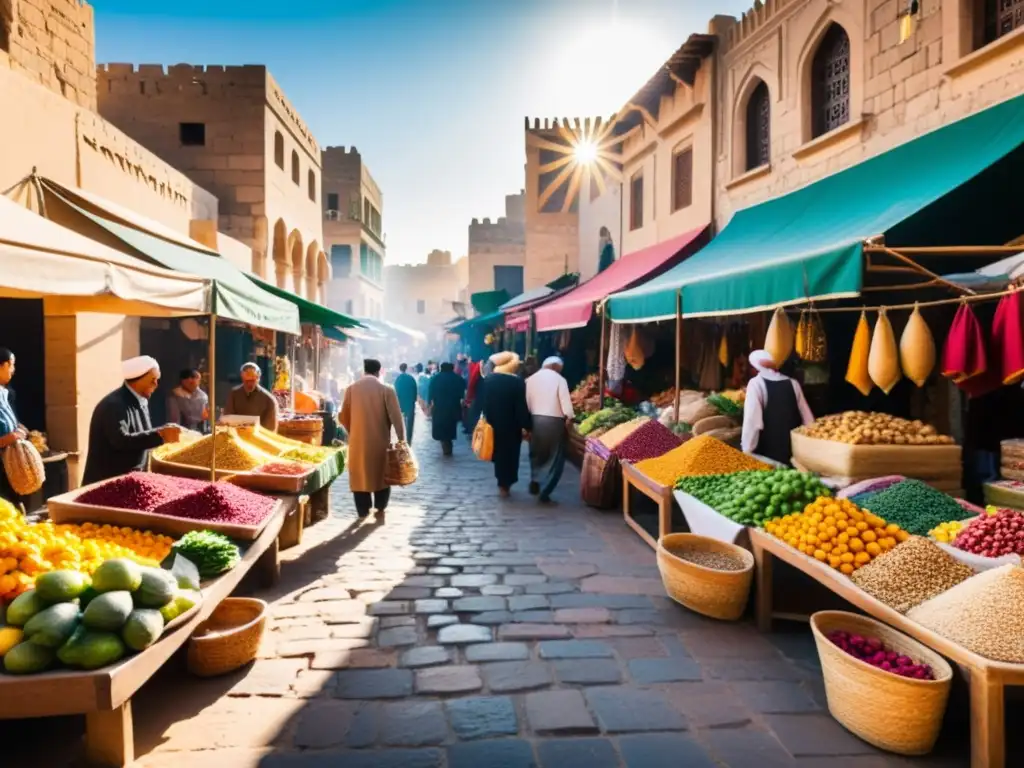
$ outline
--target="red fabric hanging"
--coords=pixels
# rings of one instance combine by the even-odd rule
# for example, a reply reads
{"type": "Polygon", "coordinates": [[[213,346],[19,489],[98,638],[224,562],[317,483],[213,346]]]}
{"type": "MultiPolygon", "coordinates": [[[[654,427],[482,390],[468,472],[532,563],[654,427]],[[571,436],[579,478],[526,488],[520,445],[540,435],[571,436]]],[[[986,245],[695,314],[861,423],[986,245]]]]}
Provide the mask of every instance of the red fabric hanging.
{"type": "Polygon", "coordinates": [[[981,327],[973,311],[968,304],[964,303],[958,309],[950,328],[944,348],[942,366],[942,375],[950,379],[958,385],[982,374],[988,369],[986,343],[981,327]]]}
{"type": "Polygon", "coordinates": [[[1024,303],[1021,299],[1021,291],[1003,297],[997,306],[993,322],[993,346],[1000,364],[1001,382],[1005,385],[1015,385],[1024,379],[1024,303]]]}

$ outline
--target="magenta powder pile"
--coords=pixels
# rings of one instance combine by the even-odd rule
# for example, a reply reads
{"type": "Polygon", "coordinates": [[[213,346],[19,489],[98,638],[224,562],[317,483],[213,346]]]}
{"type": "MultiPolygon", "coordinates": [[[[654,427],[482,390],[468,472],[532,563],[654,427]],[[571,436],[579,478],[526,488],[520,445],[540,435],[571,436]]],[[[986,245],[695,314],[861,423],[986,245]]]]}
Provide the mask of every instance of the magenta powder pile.
{"type": "Polygon", "coordinates": [[[76,498],[76,502],[90,505],[149,512],[186,494],[200,489],[206,484],[200,481],[144,472],[133,472],[126,475],[114,478],[83,493],[76,498]]]}
{"type": "Polygon", "coordinates": [[[203,488],[172,500],[155,509],[156,513],[175,517],[212,522],[254,526],[264,522],[271,512],[276,502],[274,498],[260,495],[226,482],[210,483],[203,488]]]}
{"type": "Polygon", "coordinates": [[[620,461],[626,461],[633,463],[659,457],[682,444],[682,439],[668,428],[656,420],[651,420],[642,425],[619,443],[613,451],[620,461]]]}

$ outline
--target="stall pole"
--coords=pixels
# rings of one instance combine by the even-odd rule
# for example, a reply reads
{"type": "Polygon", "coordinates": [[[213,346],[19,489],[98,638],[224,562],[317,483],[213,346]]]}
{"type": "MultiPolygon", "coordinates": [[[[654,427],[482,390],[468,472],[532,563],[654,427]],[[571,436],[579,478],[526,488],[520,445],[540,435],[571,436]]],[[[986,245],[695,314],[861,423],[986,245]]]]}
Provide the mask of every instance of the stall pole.
{"type": "Polygon", "coordinates": [[[209,396],[211,423],[211,437],[212,441],[210,472],[210,482],[216,482],[216,432],[218,417],[216,410],[216,327],[216,314],[212,312],[209,316],[208,343],[208,365],[210,373],[209,382],[209,396]]]}
{"type": "Polygon", "coordinates": [[[289,337],[290,340],[289,345],[290,351],[289,355],[290,375],[289,379],[290,391],[290,408],[294,410],[295,394],[295,384],[297,372],[298,348],[298,340],[302,337],[293,335],[289,337]]]}
{"type": "Polygon", "coordinates": [[[598,367],[598,384],[599,408],[603,406],[605,382],[606,328],[606,315],[603,303],[598,305],[597,309],[600,315],[600,337],[598,367]]]}
{"type": "Polygon", "coordinates": [[[682,348],[682,337],[681,288],[677,293],[676,299],[675,360],[675,375],[674,386],[675,390],[674,403],[674,421],[678,424],[679,418],[679,399],[681,380],[682,348]]]}

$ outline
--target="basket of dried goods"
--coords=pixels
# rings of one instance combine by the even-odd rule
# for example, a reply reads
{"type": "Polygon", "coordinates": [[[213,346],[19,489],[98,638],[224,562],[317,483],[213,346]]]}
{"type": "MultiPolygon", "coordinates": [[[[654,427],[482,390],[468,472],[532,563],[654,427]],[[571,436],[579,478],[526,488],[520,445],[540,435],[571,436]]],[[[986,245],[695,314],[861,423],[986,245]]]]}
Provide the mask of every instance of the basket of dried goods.
{"type": "Polygon", "coordinates": [[[404,441],[399,441],[387,450],[386,461],[384,476],[385,483],[390,486],[407,486],[413,484],[418,479],[418,463],[408,443],[404,441]]]}
{"type": "Polygon", "coordinates": [[[657,563],[666,591],[672,599],[693,611],[712,618],[732,621],[741,618],[747,603],[752,580],[754,560],[750,552],[736,545],[694,534],[678,533],[664,535],[658,542],[657,563]]]}
{"type": "Polygon", "coordinates": [[[320,445],[322,441],[323,429],[323,419],[319,416],[307,415],[301,416],[297,415],[291,418],[279,420],[276,430],[282,435],[312,445],[320,445]]]}
{"type": "Polygon", "coordinates": [[[860,738],[881,749],[904,755],[923,755],[931,751],[940,730],[949,694],[952,672],[948,663],[934,651],[886,625],[873,619],[841,611],[822,611],[811,616],[811,624],[822,668],[829,711],[837,721],[860,738]]]}
{"type": "Polygon", "coordinates": [[[198,626],[189,641],[187,656],[188,669],[192,674],[202,677],[211,677],[227,674],[242,667],[255,659],[265,630],[267,603],[262,600],[251,598],[226,598],[212,613],[208,619],[198,626]]]}

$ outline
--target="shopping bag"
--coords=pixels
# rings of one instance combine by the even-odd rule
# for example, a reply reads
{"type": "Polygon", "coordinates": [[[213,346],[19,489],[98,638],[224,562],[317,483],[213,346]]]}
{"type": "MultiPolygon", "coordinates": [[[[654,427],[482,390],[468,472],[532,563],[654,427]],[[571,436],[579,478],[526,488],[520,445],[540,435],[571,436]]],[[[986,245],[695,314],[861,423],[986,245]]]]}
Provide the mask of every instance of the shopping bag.
{"type": "Polygon", "coordinates": [[[418,464],[408,442],[400,441],[390,447],[387,452],[385,472],[385,482],[390,486],[408,486],[415,482],[418,477],[418,464]]]}
{"type": "Polygon", "coordinates": [[[472,439],[472,449],[477,458],[483,461],[491,461],[493,456],[494,442],[494,433],[493,428],[487,421],[485,417],[481,415],[474,429],[472,439]]]}

